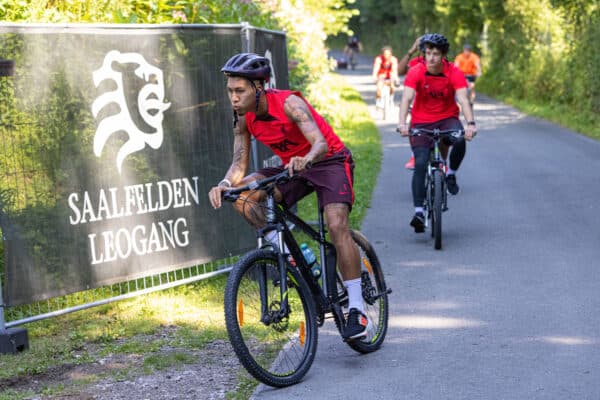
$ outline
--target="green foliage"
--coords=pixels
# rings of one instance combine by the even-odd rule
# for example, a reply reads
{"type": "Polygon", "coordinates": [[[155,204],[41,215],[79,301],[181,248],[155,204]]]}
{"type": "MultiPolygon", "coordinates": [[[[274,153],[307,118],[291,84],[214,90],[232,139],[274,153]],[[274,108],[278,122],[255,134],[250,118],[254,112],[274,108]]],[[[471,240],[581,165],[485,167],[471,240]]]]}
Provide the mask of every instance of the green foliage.
{"type": "Polygon", "coordinates": [[[299,64],[290,71],[290,86],[303,91],[312,83],[316,82],[330,70],[324,43],[327,36],[347,32],[349,19],[358,14],[357,10],[349,7],[356,0],[266,0],[260,1],[238,0],[120,0],[113,1],[99,0],[67,0],[63,1],[41,0],[20,1],[0,0],[0,20],[16,22],[42,22],[65,23],[77,22],[94,23],[193,23],[209,24],[250,22],[250,24],[261,28],[286,30],[288,38],[289,59],[299,64]]]}
{"type": "Polygon", "coordinates": [[[327,49],[324,43],[328,35],[334,35],[347,31],[347,21],[358,12],[345,6],[349,3],[343,0],[266,0],[261,6],[274,17],[280,27],[286,31],[288,39],[289,59],[298,65],[290,71],[290,87],[305,91],[308,98],[314,100],[311,90],[311,84],[318,82],[327,75],[331,67],[327,58],[327,49]]]}
{"type": "Polygon", "coordinates": [[[453,58],[461,49],[463,43],[469,42],[475,51],[482,55],[483,76],[478,82],[478,90],[504,99],[537,106],[531,109],[577,110],[577,118],[566,117],[573,112],[562,112],[559,116],[561,122],[586,133],[595,129],[592,123],[600,109],[600,81],[596,78],[600,67],[600,53],[593,50],[596,43],[600,43],[600,3],[596,0],[405,0],[390,3],[382,0],[364,0],[358,3],[360,17],[353,19],[350,25],[360,36],[366,49],[374,54],[382,44],[391,43],[396,53],[403,54],[413,42],[414,38],[427,32],[439,32],[447,36],[451,44],[449,59],[453,58]]]}
{"type": "MultiPolygon", "coordinates": [[[[354,178],[355,203],[350,218],[350,223],[353,228],[359,228],[369,206],[372,193],[380,168],[382,154],[379,133],[365,105],[362,101],[359,93],[346,85],[342,77],[338,75],[331,75],[325,80],[324,84],[312,89],[316,99],[315,106],[326,117],[336,132],[353,153],[355,163],[354,178]]],[[[307,199],[299,203],[300,214],[306,216],[310,220],[316,220],[316,199],[307,199]]]]}
{"type": "Polygon", "coordinates": [[[268,14],[264,13],[255,2],[239,0],[204,0],[200,1],[166,0],[118,0],[114,1],[98,0],[68,0],[62,1],[40,0],[20,1],[0,0],[0,19],[9,21],[62,23],[73,22],[98,23],[236,23],[247,21],[262,27],[274,27],[268,14]]]}

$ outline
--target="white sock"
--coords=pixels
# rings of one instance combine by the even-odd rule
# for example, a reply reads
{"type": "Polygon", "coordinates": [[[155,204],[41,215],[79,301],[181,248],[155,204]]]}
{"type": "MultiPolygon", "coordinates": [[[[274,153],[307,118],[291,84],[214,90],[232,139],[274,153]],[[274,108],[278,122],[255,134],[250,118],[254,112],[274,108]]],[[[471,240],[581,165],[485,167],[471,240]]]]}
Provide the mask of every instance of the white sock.
{"type": "Polygon", "coordinates": [[[424,213],[424,211],[423,207],[415,207],[415,213],[424,213]]]}
{"type": "MultiPolygon", "coordinates": [[[[279,239],[278,232],[275,230],[271,230],[265,235],[265,239],[272,243],[276,246],[279,247],[279,239]]],[[[289,251],[287,247],[284,242],[284,251],[285,253],[289,253],[289,251]]]]}
{"type": "Polygon", "coordinates": [[[361,278],[357,278],[350,280],[344,281],[344,285],[346,286],[348,292],[349,302],[348,309],[354,308],[364,313],[364,308],[362,294],[361,282],[361,278]]]}

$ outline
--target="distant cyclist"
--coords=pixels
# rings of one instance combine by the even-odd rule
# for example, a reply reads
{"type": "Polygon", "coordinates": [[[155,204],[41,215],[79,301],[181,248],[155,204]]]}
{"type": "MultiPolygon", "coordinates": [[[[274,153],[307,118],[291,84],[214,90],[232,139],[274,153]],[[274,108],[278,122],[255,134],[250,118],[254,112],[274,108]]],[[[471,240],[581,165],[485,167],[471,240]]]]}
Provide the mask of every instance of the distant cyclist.
{"type": "MultiPolygon", "coordinates": [[[[400,106],[399,127],[402,136],[409,136],[409,126],[406,122],[410,103],[414,100],[411,116],[411,127],[415,128],[448,130],[453,129],[463,129],[459,116],[459,109],[456,103],[457,99],[467,122],[467,126],[464,138],[469,141],[476,135],[477,131],[473,113],[467,97],[467,82],[463,73],[445,58],[449,49],[449,43],[443,35],[435,33],[422,36],[421,47],[424,57],[424,63],[419,62],[408,70],[404,83],[404,91],[400,106]]],[[[425,220],[423,206],[425,196],[425,176],[432,146],[432,139],[426,136],[416,136],[409,138],[415,159],[415,167],[412,180],[412,189],[415,214],[410,223],[417,234],[425,231],[425,220]]],[[[454,195],[458,193],[459,189],[456,179],[456,173],[465,155],[467,143],[461,139],[451,146],[449,168],[446,179],[448,191],[454,195]]],[[[448,152],[449,143],[442,142],[440,146],[444,159],[448,152]]]]}
{"type": "Polygon", "coordinates": [[[394,85],[399,85],[398,72],[398,60],[392,53],[392,49],[389,45],[382,48],[381,54],[376,57],[374,61],[372,76],[376,83],[376,99],[378,104],[380,100],[382,88],[387,84],[391,89],[391,93],[393,93],[394,85]]]}
{"type": "Polygon", "coordinates": [[[475,88],[475,82],[478,77],[481,76],[481,70],[480,57],[475,53],[471,51],[471,46],[468,44],[464,44],[463,48],[463,52],[458,54],[455,58],[454,62],[457,67],[464,73],[469,85],[470,98],[469,99],[471,105],[473,105],[476,97],[475,88]]]}
{"type": "Polygon", "coordinates": [[[343,52],[353,70],[357,63],[356,59],[356,55],[362,51],[362,44],[359,40],[357,36],[351,36],[348,40],[343,52]]]}

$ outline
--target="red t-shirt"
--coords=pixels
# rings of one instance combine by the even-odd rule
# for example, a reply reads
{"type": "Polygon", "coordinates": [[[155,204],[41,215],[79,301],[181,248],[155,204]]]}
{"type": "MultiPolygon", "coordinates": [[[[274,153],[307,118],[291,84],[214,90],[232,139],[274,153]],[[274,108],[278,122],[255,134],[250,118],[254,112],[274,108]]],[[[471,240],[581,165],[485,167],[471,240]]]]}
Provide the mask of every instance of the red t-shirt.
{"type": "Polygon", "coordinates": [[[463,73],[453,64],[443,59],[443,69],[442,74],[437,76],[429,74],[424,63],[417,63],[409,69],[404,81],[404,86],[414,89],[416,92],[411,115],[411,124],[420,123],[430,123],[451,117],[459,117],[459,109],[455,99],[456,89],[467,88],[467,82],[463,73]]]}
{"type": "MultiPolygon", "coordinates": [[[[398,61],[396,57],[392,56],[391,57],[389,61],[386,61],[383,55],[379,55],[377,58],[380,60],[379,69],[377,73],[378,78],[379,77],[384,76],[385,79],[391,79],[391,75],[393,63],[395,62],[397,66],[398,61]]],[[[375,63],[378,60],[376,59],[375,63]]]]}
{"type": "Polygon", "coordinates": [[[283,164],[287,164],[292,156],[298,156],[303,157],[310,151],[311,145],[295,122],[289,120],[284,110],[285,100],[291,95],[295,95],[303,99],[307,105],[311,114],[328,145],[327,157],[344,149],[345,145],[335,133],[331,127],[313,108],[302,96],[300,92],[287,90],[267,89],[265,93],[268,106],[268,115],[257,119],[255,112],[248,112],[244,115],[248,130],[257,140],[271,148],[274,153],[281,158],[283,164]]]}
{"type": "Polygon", "coordinates": [[[419,56],[412,59],[408,62],[408,67],[410,68],[415,66],[418,64],[424,64],[425,62],[425,61],[423,56],[419,56]]]}

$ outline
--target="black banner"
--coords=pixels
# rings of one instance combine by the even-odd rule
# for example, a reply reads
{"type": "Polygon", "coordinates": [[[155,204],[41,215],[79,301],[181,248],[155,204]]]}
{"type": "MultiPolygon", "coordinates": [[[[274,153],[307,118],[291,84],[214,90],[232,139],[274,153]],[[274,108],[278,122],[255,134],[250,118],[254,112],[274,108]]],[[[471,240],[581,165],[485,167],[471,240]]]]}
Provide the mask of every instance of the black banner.
{"type": "MultiPolygon", "coordinates": [[[[211,26],[188,25],[168,26],[126,25],[100,26],[0,25],[0,59],[14,60],[14,76],[0,77],[0,221],[4,242],[5,304],[16,305],[157,273],[237,254],[254,245],[252,229],[228,206],[216,212],[208,205],[208,189],[222,178],[230,163],[233,144],[231,112],[220,67],[230,56],[248,48],[247,36],[253,37],[252,50],[271,58],[277,87],[287,88],[287,60],[284,34],[235,25],[211,26]]],[[[272,153],[259,147],[254,165],[262,166],[272,153]]]]}

